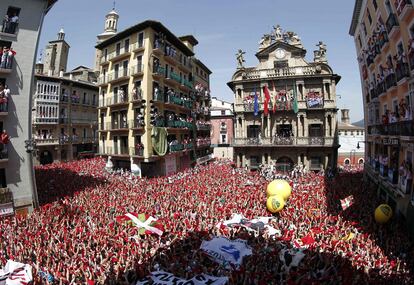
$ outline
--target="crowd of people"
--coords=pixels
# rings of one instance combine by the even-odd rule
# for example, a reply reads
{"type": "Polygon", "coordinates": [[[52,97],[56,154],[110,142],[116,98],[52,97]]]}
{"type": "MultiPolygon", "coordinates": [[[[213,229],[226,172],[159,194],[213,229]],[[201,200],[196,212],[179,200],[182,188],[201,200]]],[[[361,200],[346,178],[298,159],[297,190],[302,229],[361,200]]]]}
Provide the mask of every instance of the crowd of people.
{"type": "Polygon", "coordinates": [[[30,264],[33,268],[34,284],[132,284],[156,270],[163,270],[182,278],[189,279],[198,274],[205,273],[212,276],[227,276],[230,284],[398,284],[413,284],[413,246],[396,219],[383,226],[374,223],[373,212],[380,202],[371,186],[363,182],[361,172],[343,173],[329,179],[322,173],[315,173],[299,167],[278,177],[288,180],[293,187],[293,192],[284,209],[269,222],[280,234],[270,235],[268,231],[252,232],[242,227],[229,228],[216,225],[221,221],[228,220],[233,213],[243,214],[247,219],[272,216],[265,208],[266,197],[265,190],[268,181],[260,171],[252,172],[224,160],[193,168],[168,177],[138,178],[127,172],[106,172],[104,159],[94,158],[65,163],[42,166],[36,169],[36,179],[41,207],[28,216],[16,216],[0,220],[0,266],[4,266],[8,259],[30,264]],[[224,236],[232,239],[239,238],[245,240],[252,249],[252,254],[244,258],[241,266],[237,268],[226,268],[212,260],[200,248],[202,241],[211,239],[216,236],[224,236]],[[164,230],[163,235],[149,234],[140,235],[136,226],[119,222],[117,218],[128,213],[143,213],[158,219],[164,230]],[[285,247],[292,248],[301,247],[305,256],[298,266],[285,271],[278,252],[285,247]],[[355,203],[345,211],[340,207],[340,199],[353,195],[355,203]],[[307,237],[306,246],[300,241],[307,237]]]}

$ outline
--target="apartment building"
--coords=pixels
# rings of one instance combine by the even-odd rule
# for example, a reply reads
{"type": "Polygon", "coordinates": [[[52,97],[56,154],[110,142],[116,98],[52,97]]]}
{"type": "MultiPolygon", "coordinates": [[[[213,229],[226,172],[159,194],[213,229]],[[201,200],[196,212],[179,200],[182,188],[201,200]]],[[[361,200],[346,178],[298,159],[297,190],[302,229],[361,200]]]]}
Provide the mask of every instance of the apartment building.
{"type": "MultiPolygon", "coordinates": [[[[170,175],[198,163],[202,163],[211,158],[211,149],[195,143],[199,136],[205,137],[209,133],[210,127],[208,110],[210,97],[209,77],[211,72],[201,61],[195,58],[194,48],[199,42],[192,36],[177,37],[160,22],[148,20],[128,28],[97,44],[100,75],[98,79],[99,91],[99,153],[111,160],[116,168],[130,168],[131,164],[138,165],[143,176],[170,175]]],[[[105,24],[109,26],[108,13],[105,24]]]]}
{"type": "Polygon", "coordinates": [[[413,101],[414,40],[414,9],[411,0],[380,1],[370,0],[366,1],[356,0],[349,34],[354,37],[361,78],[366,128],[365,146],[366,158],[365,172],[370,181],[378,186],[378,195],[393,208],[394,212],[406,218],[409,230],[414,234],[414,196],[412,184],[412,173],[414,130],[412,113],[413,107],[413,101]]]}
{"type": "Polygon", "coordinates": [[[34,146],[31,136],[31,105],[33,86],[34,65],[39,37],[44,17],[49,10],[56,1],[36,0],[31,1],[19,0],[1,0],[0,5],[0,14],[3,18],[7,14],[9,21],[1,21],[0,40],[0,45],[3,49],[3,55],[0,64],[0,127],[1,134],[0,153],[0,217],[15,214],[28,214],[37,204],[37,198],[32,161],[32,153],[34,146]],[[6,51],[7,57],[3,56],[6,51]]]}
{"type": "Polygon", "coordinates": [[[234,123],[233,103],[227,102],[223,100],[213,97],[211,101],[211,107],[210,111],[211,117],[211,138],[209,142],[213,148],[213,152],[215,157],[221,159],[234,159],[233,154],[233,141],[234,133],[233,129],[234,123]]]}
{"type": "Polygon", "coordinates": [[[88,156],[93,156],[97,150],[98,135],[97,130],[98,124],[97,120],[98,88],[96,84],[97,78],[94,71],[84,66],[80,66],[68,72],[66,71],[70,46],[65,40],[65,34],[62,28],[58,34],[57,40],[50,41],[46,48],[44,63],[36,63],[36,73],[35,77],[36,89],[34,95],[32,113],[33,123],[33,137],[36,144],[35,164],[46,164],[58,161],[67,161],[88,156]]]}

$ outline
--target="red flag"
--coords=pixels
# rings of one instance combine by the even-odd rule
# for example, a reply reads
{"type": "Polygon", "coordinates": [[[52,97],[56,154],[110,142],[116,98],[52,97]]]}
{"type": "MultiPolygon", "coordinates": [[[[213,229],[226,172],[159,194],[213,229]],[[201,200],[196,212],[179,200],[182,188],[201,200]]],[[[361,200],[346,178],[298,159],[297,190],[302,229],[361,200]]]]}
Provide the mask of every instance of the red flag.
{"type": "Polygon", "coordinates": [[[268,89],[266,85],[263,88],[265,97],[264,104],[264,115],[267,116],[269,112],[268,107],[268,106],[270,99],[270,94],[268,89]]]}
{"type": "Polygon", "coordinates": [[[305,245],[312,245],[314,242],[315,244],[315,242],[314,238],[309,235],[306,236],[301,239],[301,240],[304,246],[305,245]]]}

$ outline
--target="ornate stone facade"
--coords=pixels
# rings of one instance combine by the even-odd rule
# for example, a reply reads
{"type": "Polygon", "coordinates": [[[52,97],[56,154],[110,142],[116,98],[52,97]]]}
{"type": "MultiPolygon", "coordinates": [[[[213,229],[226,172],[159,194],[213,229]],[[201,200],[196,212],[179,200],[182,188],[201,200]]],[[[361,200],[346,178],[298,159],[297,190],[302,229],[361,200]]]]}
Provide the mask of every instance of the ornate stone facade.
{"type": "Polygon", "coordinates": [[[337,112],[336,103],[336,85],[340,79],[327,63],[327,54],[326,45],[321,42],[317,44],[319,49],[314,52],[314,62],[309,62],[305,59],[306,51],[303,47],[299,36],[290,31],[284,32],[279,25],[274,27],[272,32],[263,36],[259,44],[259,51],[255,54],[260,63],[255,67],[244,67],[243,51],[239,50],[237,54],[237,69],[228,85],[233,91],[235,95],[235,121],[234,125],[235,137],[233,142],[235,159],[238,166],[247,166],[254,169],[261,164],[276,164],[279,169],[287,170],[296,164],[304,164],[308,169],[315,170],[336,166],[338,142],[337,144],[336,119],[337,112]]]}

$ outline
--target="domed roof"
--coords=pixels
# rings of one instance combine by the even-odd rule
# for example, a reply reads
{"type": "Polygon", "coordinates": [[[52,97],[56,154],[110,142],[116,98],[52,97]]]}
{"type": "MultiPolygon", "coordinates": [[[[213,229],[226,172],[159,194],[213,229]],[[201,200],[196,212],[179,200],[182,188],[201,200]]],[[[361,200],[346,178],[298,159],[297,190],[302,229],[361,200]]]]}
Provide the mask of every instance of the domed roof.
{"type": "Polygon", "coordinates": [[[107,15],[107,16],[112,15],[114,15],[119,16],[119,15],[113,8],[107,15]]]}

